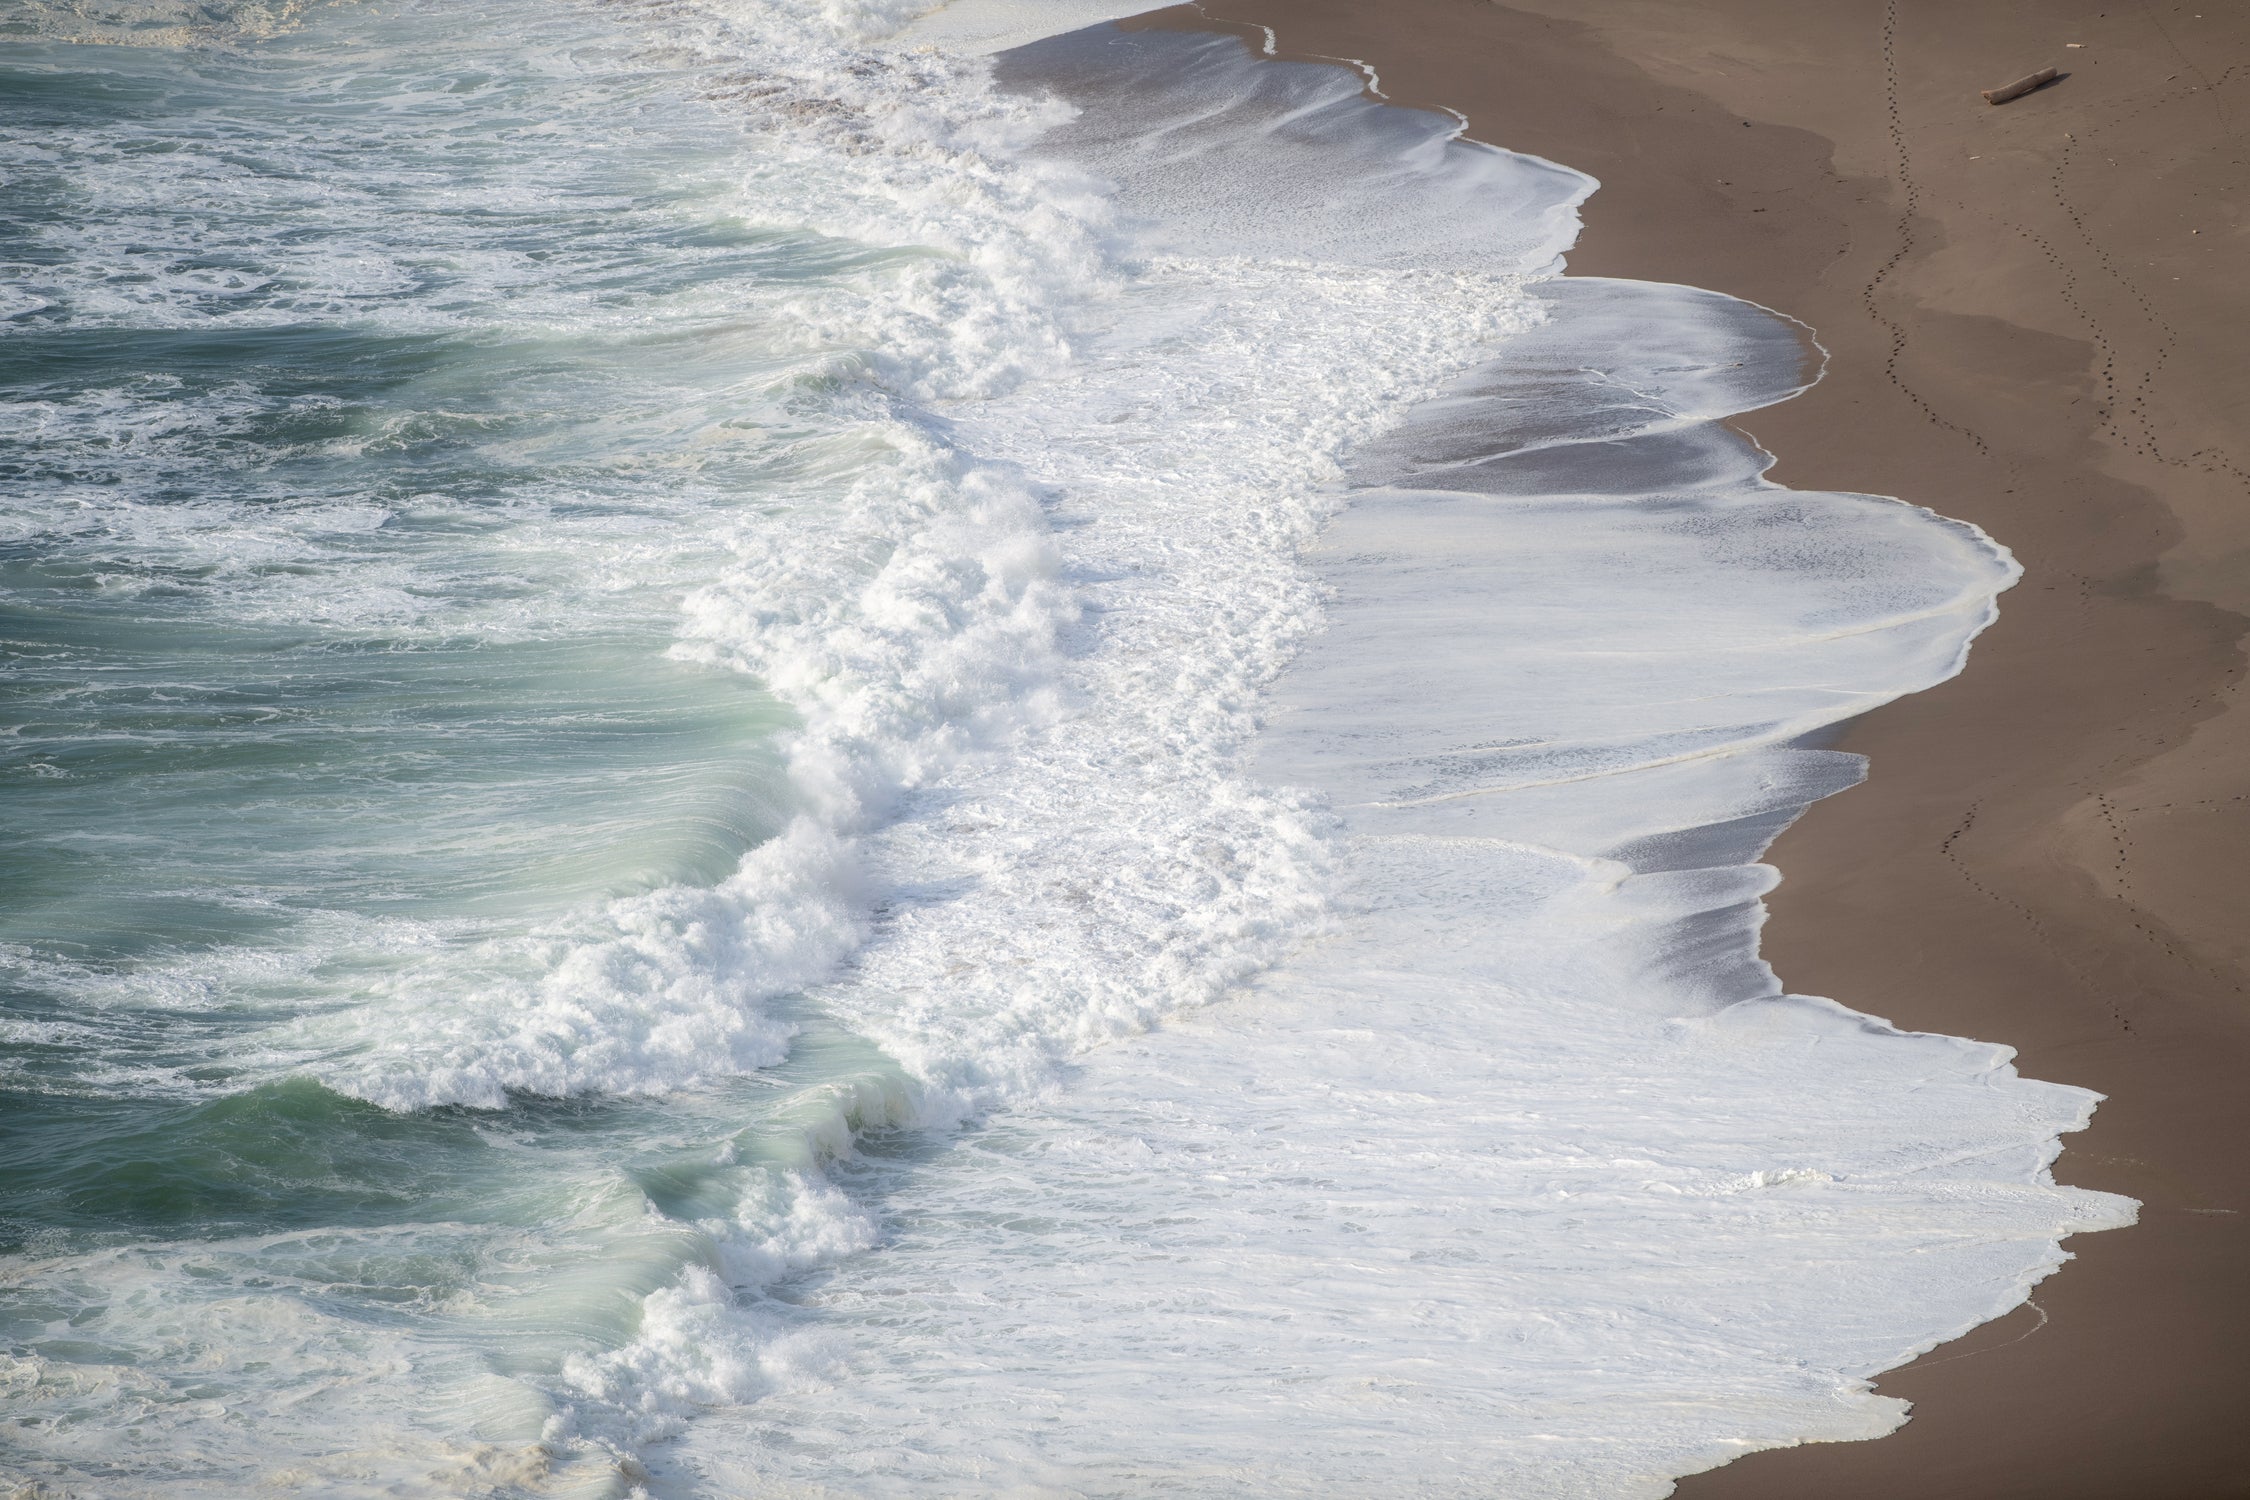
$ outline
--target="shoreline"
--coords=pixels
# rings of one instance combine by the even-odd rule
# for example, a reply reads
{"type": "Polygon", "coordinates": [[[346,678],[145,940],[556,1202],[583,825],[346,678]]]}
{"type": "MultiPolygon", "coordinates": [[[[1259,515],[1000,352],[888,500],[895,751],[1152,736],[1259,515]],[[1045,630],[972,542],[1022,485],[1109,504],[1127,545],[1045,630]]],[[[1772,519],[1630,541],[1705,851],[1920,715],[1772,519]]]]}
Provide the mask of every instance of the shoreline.
{"type": "Polygon", "coordinates": [[[2250,1441],[2236,1435],[2250,1374],[2250,937],[2235,920],[2250,881],[2250,715],[2237,697],[2250,596],[2250,456],[2228,413],[2250,408],[2250,377],[2229,363],[2250,321],[2225,284],[2250,182],[2227,102],[2250,103],[2250,15],[2109,16],[2049,2],[1964,17],[1925,1],[1810,15],[1771,0],[1518,0],[1231,0],[1135,23],[1275,33],[1281,57],[1365,59],[1391,102],[1460,112],[1472,137],[1549,158],[1601,179],[1569,262],[1573,274],[1681,282],[1750,299],[1810,324],[1832,357],[1813,390],[1736,423],[1777,456],[1776,483],[1890,495],[1983,526],[2026,566],[1958,677],[1851,722],[1836,743],[1871,758],[1869,783],[1814,806],[1767,856],[1783,872],[1763,950],[1786,985],[1913,1028],[2014,1045],[2022,1073],[2107,1094],[2088,1131],[2066,1138],[2056,1180],[2140,1198],[2141,1225],[2069,1241],[2074,1259],[2026,1304],[1874,1382],[1915,1405],[1908,1425],[1884,1439],[1772,1449],[1680,1483],[1687,1496],[2200,1497],[2250,1492],[2250,1441]],[[2053,60],[2071,69],[2058,84],[2002,110],[1976,92],[2053,60]]]}

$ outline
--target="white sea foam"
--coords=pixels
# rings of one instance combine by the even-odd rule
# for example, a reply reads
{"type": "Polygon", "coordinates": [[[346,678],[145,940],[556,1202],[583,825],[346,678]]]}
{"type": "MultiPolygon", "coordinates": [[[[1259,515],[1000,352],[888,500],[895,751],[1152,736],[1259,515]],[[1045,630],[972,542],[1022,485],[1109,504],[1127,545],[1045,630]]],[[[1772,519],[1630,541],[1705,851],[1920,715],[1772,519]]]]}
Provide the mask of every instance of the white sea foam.
{"type": "Polygon", "coordinates": [[[1137,14],[1148,8],[1134,0],[953,0],[923,13],[884,41],[889,46],[908,49],[933,49],[970,54],[992,54],[1046,38],[1137,14]]]}
{"type": "MultiPolygon", "coordinates": [[[[1349,830],[1331,855],[1341,907],[1326,936],[1218,1011],[1085,1057],[1062,1092],[909,1168],[870,1167],[862,1181],[900,1225],[891,1244],[807,1289],[806,1323],[853,1334],[841,1388],[765,1397],[749,1425],[698,1428],[661,1472],[701,1493],[743,1493],[736,1472],[878,1494],[950,1493],[964,1484],[1045,1493],[1662,1495],[1671,1477],[1773,1443],[1879,1435],[1904,1414],[1866,1379],[2019,1303],[2071,1233],[2130,1222],[2129,1201],[2055,1186],[2046,1169],[2094,1096],[2016,1077],[2003,1047],[1902,1032],[1824,1001],[1782,996],[1756,953],[1765,841],[1809,800],[1855,781],[1857,759],[1800,745],[1813,730],[1952,675],[2015,566],[1976,531],[1890,499],[1783,491],[1761,479],[1768,459],[1713,420],[1792,395],[1812,373],[1800,332],[1762,310],[1689,288],[1565,281],[1540,289],[1545,316],[1350,465],[1361,487],[1310,554],[1330,592],[1326,627],[1282,680],[1256,760],[1262,776],[1321,790],[1349,830]]],[[[1214,121],[1244,102],[1241,137],[1272,150],[1290,91],[1226,41],[1071,42],[1054,69],[1089,110],[1055,137],[1114,167],[1100,84],[1124,46],[1145,49],[1121,132],[1161,141],[1168,62],[1214,121]]],[[[1121,197],[1175,248],[1285,232],[1269,207],[1241,216],[1224,193],[1165,194],[1164,163],[1136,182],[1121,197]]],[[[1295,304],[1360,340],[1387,322],[1313,297],[1295,304]]],[[[1065,402],[1044,393],[1038,429],[1066,453],[1065,402]]],[[[877,1025],[902,1057],[929,1050],[877,1025]]],[[[1231,264],[1253,296],[1277,288],[1231,264]]]]}

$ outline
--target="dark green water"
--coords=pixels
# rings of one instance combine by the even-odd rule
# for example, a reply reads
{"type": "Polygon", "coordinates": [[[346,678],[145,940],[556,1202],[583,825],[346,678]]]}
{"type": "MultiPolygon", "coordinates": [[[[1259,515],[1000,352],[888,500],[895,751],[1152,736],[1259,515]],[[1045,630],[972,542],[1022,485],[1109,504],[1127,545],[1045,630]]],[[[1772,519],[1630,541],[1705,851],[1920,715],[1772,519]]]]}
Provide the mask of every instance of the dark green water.
{"type": "Polygon", "coordinates": [[[353,1435],[328,1494],[474,1464],[477,1444],[551,1441],[556,1484],[616,1485],[608,1417],[574,1413],[562,1363],[627,1343],[645,1297],[718,1252],[711,1221],[784,1210],[837,1081],[896,1075],[867,1045],[800,1030],[789,992],[850,939],[851,914],[817,897],[837,931],[777,966],[697,947],[696,928],[750,908],[725,885],[800,809],[777,738],[800,719],[735,664],[682,647],[682,599],[726,586],[786,528],[816,557],[865,549],[824,521],[889,453],[869,398],[834,375],[860,356],[818,322],[896,253],[803,229],[804,213],[745,189],[762,147],[683,66],[587,10],[512,2],[495,8],[316,6],[291,27],[264,10],[117,11],[94,46],[81,10],[19,8],[0,62],[0,263],[0,683],[0,1240],[9,1471],[226,1494],[330,1425],[353,1435]]]}

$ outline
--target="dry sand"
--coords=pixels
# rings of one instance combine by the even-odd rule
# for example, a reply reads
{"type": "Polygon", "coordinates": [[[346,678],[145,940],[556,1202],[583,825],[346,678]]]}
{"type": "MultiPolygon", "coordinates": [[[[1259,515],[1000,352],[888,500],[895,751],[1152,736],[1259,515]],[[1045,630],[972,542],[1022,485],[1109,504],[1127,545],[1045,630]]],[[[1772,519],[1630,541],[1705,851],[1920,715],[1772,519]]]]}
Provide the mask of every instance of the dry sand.
{"type": "Polygon", "coordinates": [[[1392,100],[1462,110],[1475,137],[1582,167],[1601,179],[1572,270],[1717,287],[1806,319],[1834,356],[1815,391],[1743,424],[1780,458],[1779,482],[1897,495],[1985,526],[2028,570],[1959,679],[1857,721],[1842,743],[1873,758],[1870,784],[1821,805],[1780,841],[1767,951],[1785,983],[1915,1027],[2014,1044],[2026,1074],[2093,1087],[2110,1097],[2058,1164],[2058,1178],[2143,1199],[2141,1226],[2073,1241],[2078,1261],[2039,1287],[2034,1304],[1881,1379],[1879,1389],[1915,1402],[1913,1420],[1890,1438],[1762,1453],[1681,1485],[1685,1497],[2198,1500],[2250,1494],[2250,709],[2241,686],[2250,568],[2250,3],[2008,0],[1218,0],[1164,23],[1271,25],[1284,55],[1367,59],[1392,100]],[[1988,107],[1978,93],[2051,63],[2068,76],[2014,104],[1988,107]]]}

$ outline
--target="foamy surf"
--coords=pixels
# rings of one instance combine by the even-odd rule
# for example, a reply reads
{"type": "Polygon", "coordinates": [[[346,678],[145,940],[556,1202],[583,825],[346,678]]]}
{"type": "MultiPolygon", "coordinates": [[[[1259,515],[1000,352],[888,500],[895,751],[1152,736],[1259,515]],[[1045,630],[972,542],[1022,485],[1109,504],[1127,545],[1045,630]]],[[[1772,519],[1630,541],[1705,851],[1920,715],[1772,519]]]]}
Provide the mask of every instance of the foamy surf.
{"type": "MultiPolygon", "coordinates": [[[[540,6],[504,18],[323,9],[163,45],[34,55],[32,80],[121,76],[142,112],[15,138],[30,164],[74,152],[93,197],[44,227],[31,330],[120,330],[166,371],[37,376],[13,409],[40,479],[17,520],[61,714],[82,652],[236,706],[321,663],[301,732],[220,711],[133,784],[174,789],[157,878],[77,902],[123,934],[92,952],[13,932],[25,1003],[10,1084],[44,1111],[10,1296],[11,1462],[43,1481],[133,1493],[961,1493],[1646,1493],[1750,1445],[1877,1432],[1897,1418],[1864,1377],[2019,1300],[2069,1231],[2121,1221],[2123,1201],[2054,1188],[2044,1169],[2091,1096],[2015,1078],[2003,1053],[1778,995],[1754,952],[1765,839],[1858,768],[1805,735],[1952,672],[2012,567],[1983,537],[1897,501],[1779,491],[1720,418],[1787,396],[1811,375],[1796,329],[1693,289],[1549,280],[1591,180],[1371,100],[1353,69],[1269,62],[1229,38],[1094,29],[984,65],[935,51],[902,12],[766,5],[540,6]],[[63,602],[88,577],[124,605],[81,639],[63,602]],[[152,191],[137,153],[205,132],[152,191]],[[302,838],[314,800],[350,837],[302,838]]],[[[32,736],[29,774],[85,785],[43,847],[80,849],[143,698],[32,736]]]]}
{"type": "MultiPolygon", "coordinates": [[[[886,1249],[806,1285],[797,1317],[845,1336],[847,1379],[761,1401],[747,1429],[696,1429],[666,1470],[722,1494],[741,1470],[871,1494],[950,1493],[965,1484],[1026,1493],[1663,1495],[1670,1479],[1763,1445],[1877,1436],[1904,1415],[1867,1378],[2018,1304],[2071,1233],[2129,1222],[2128,1201],[2054,1186],[2046,1168],[2094,1096],[2015,1077],[2006,1048],[1901,1032],[1823,1001],[1782,995],[1756,954],[1765,843],[1808,802],[1857,780],[1858,759],[1807,744],[1821,728],[1950,676],[2017,570],[1981,533],[1887,498],[1790,492],[1762,479],[1770,460],[1720,420],[1793,395],[1818,373],[1804,332],[1762,309],[1690,288],[1567,279],[1537,285],[1496,355],[1345,458],[1348,501],[1305,555],[1325,586],[1324,625],[1280,677],[1244,750],[1262,780],[1314,789],[1337,818],[1324,932],[1218,1007],[1085,1057],[1062,1094],[943,1147],[859,1160],[849,1177],[899,1225],[886,1249]]],[[[1409,260],[1426,243],[1451,264],[1463,240],[1391,211],[1329,232],[1319,191],[1302,223],[1228,187],[1237,149],[1273,182],[1316,183],[1357,144],[1411,139],[1369,177],[1450,138],[1444,122],[1375,109],[1344,70],[1273,69],[1231,39],[1098,31],[1011,55],[1002,74],[1060,84],[1083,112],[1045,145],[1101,165],[1166,250],[1409,260]],[[1359,109],[1390,129],[1353,133],[1359,109]]],[[[1495,153],[1472,166],[1532,189],[1552,168],[1495,153]]],[[[1525,273],[1569,238],[1509,246],[1525,273]]]]}

